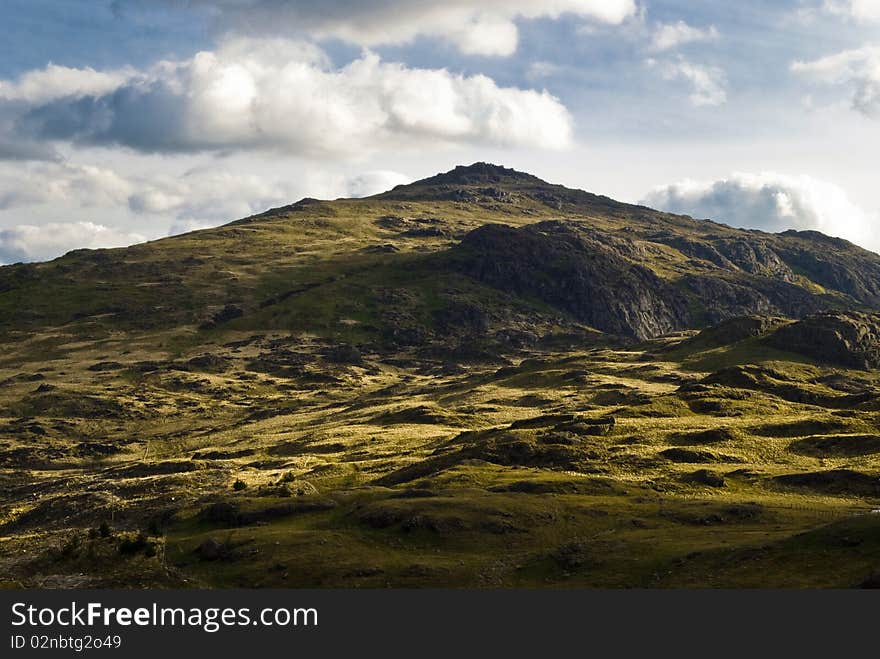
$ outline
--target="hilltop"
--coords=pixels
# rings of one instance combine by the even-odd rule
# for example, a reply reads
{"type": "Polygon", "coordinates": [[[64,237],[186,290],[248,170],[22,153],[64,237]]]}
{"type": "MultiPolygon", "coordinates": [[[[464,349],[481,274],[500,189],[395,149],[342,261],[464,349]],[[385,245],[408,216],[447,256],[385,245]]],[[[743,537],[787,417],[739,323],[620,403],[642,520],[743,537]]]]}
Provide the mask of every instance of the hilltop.
{"type": "Polygon", "coordinates": [[[214,228],[121,249],[78,250],[53,261],[0,267],[0,501],[0,577],[9,585],[334,586],[521,585],[659,586],[708,585],[852,586],[869,581],[878,570],[880,484],[880,255],[815,232],[764,233],[627,204],[487,163],[475,163],[364,199],[304,200],[214,228]]]}

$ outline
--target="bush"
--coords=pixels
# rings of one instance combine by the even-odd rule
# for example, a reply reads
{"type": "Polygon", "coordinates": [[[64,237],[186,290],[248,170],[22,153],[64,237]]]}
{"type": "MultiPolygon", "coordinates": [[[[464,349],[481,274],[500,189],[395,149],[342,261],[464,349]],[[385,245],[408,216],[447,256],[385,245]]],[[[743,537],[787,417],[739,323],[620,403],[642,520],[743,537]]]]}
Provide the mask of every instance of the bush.
{"type": "Polygon", "coordinates": [[[156,555],[156,548],[155,543],[149,540],[148,536],[144,533],[140,531],[134,538],[128,537],[124,538],[120,543],[118,547],[119,553],[123,555],[129,555],[143,552],[146,556],[151,557],[156,555]]]}

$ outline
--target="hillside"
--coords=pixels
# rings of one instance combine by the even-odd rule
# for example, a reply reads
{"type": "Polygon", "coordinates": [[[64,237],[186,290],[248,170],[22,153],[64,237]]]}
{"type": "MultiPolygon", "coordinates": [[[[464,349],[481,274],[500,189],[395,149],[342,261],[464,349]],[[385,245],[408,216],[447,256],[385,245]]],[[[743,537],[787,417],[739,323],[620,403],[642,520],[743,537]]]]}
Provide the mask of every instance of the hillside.
{"type": "Polygon", "coordinates": [[[873,583],[880,566],[880,443],[880,255],[814,232],[763,233],[626,204],[479,162],[365,199],[304,200],[223,226],[121,249],[72,252],[52,262],[0,267],[0,579],[6,586],[592,586],[625,587],[720,586],[846,587],[873,583]]]}

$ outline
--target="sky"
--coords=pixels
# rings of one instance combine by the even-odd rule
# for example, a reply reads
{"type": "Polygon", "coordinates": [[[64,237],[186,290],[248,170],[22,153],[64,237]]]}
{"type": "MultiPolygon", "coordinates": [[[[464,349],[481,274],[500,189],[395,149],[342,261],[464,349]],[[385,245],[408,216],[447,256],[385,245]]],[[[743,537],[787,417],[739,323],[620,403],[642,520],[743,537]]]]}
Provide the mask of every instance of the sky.
{"type": "Polygon", "coordinates": [[[880,153],[880,0],[702,0],[335,0],[4,0],[0,7],[0,263],[52,259],[72,249],[120,246],[217,225],[308,196],[327,199],[368,195],[463,164],[486,160],[532,173],[548,181],[666,210],[760,230],[814,229],[880,252],[880,196],[876,191],[875,154],[880,153]]]}

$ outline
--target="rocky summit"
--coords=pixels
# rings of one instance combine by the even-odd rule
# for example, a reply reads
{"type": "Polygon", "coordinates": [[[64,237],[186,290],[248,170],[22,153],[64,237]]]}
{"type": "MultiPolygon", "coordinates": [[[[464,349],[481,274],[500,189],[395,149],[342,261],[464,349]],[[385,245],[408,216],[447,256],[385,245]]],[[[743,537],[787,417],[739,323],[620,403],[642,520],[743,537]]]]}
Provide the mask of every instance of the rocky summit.
{"type": "Polygon", "coordinates": [[[303,200],[219,227],[120,249],[76,251],[50,262],[0,267],[0,584],[9,587],[357,587],[361,586],[852,587],[870,583],[880,566],[880,426],[880,256],[842,240],[811,232],[764,233],[630,205],[487,163],[476,163],[365,199],[303,200]]]}

